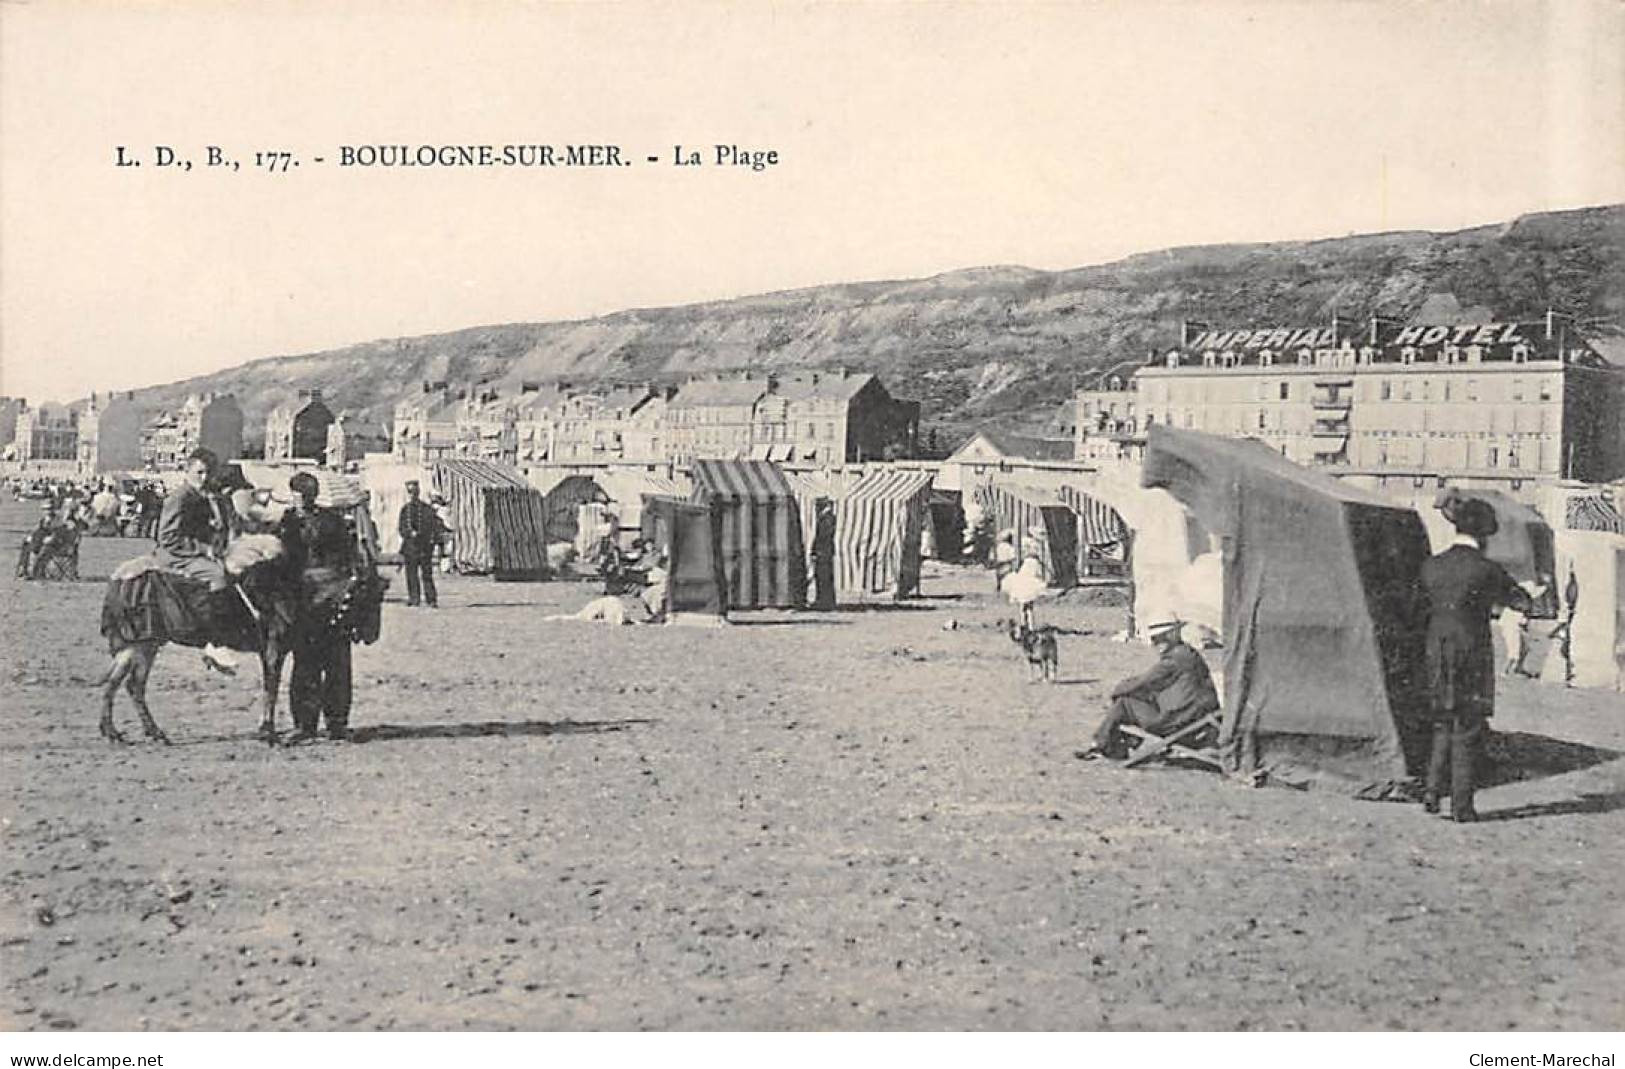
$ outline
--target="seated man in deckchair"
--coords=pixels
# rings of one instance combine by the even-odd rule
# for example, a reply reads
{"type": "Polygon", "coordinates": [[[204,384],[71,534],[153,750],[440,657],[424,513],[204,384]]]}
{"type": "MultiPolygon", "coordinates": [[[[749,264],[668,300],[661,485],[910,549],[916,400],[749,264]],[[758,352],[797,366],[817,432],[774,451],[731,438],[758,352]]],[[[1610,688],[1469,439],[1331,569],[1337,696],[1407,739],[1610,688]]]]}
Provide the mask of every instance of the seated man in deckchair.
{"type": "Polygon", "coordinates": [[[1158,735],[1166,735],[1219,708],[1220,703],[1209,671],[1199,652],[1182,641],[1182,621],[1173,620],[1152,624],[1148,629],[1160,659],[1149,671],[1121,682],[1111,691],[1112,705],[1095,734],[1093,745],[1074,754],[1085,761],[1103,756],[1119,760],[1129,756],[1121,725],[1131,724],[1158,735]]]}

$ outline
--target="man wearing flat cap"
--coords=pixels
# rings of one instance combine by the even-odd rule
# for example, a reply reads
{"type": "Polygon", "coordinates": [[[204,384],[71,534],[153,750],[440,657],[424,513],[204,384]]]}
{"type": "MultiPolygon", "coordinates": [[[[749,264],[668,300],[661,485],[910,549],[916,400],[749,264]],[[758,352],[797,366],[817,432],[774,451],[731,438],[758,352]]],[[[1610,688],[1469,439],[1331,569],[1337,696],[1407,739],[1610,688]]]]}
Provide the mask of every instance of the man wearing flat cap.
{"type": "Polygon", "coordinates": [[[1495,678],[1490,620],[1497,608],[1508,608],[1526,615],[1536,611],[1534,601],[1500,565],[1484,556],[1483,545],[1499,528],[1493,507],[1479,498],[1456,501],[1448,514],[1458,533],[1450,547],[1423,563],[1419,579],[1427,610],[1424,659],[1433,727],[1432,746],[1424,804],[1428,812],[1437,813],[1448,780],[1452,819],[1458,822],[1474,822],[1475,768],[1493,711],[1495,678]]]}
{"type": "Polygon", "coordinates": [[[1127,723],[1164,736],[1219,708],[1219,700],[1209,671],[1199,652],[1182,640],[1182,621],[1169,620],[1151,624],[1147,629],[1158,654],[1158,662],[1146,672],[1118,683],[1111,692],[1112,704],[1096,732],[1093,745],[1075,755],[1086,760],[1104,756],[1115,760],[1129,756],[1121,727],[1127,723]]]}
{"type": "Polygon", "coordinates": [[[406,483],[407,501],[400,511],[398,528],[401,539],[401,555],[405,566],[409,606],[417,606],[422,601],[430,608],[437,608],[437,592],[433,575],[435,553],[443,538],[443,526],[439,516],[432,505],[421,500],[419,482],[412,480],[406,483]]]}
{"type": "MultiPolygon", "coordinates": [[[[333,605],[312,603],[302,604],[289,686],[289,703],[295,730],[289,741],[299,742],[313,739],[324,720],[328,737],[336,742],[347,739],[352,696],[352,638],[347,626],[332,626],[333,605]]],[[[342,575],[354,571],[354,539],[345,517],[338,510],[317,504],[320,482],[308,472],[295,473],[288,485],[297,497],[297,504],[286,511],[280,528],[284,544],[294,547],[302,573],[324,569],[342,575]]],[[[311,601],[308,593],[302,602],[311,601]]]]}

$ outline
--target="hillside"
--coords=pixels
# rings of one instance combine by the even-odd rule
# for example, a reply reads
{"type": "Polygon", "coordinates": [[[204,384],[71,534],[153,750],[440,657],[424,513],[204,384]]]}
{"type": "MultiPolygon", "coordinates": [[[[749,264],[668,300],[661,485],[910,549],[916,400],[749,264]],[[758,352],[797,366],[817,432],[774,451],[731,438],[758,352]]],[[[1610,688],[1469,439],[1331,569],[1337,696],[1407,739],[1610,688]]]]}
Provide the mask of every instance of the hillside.
{"type": "Polygon", "coordinates": [[[917,280],[839,284],[670,308],[629,310],[590,320],[476,327],[445,334],[374,341],[325,352],[271,358],[138,393],[153,408],[173,404],[194,390],[230,390],[244,403],[250,441],[259,440],[266,412],[304,387],[320,386],[337,407],[387,409],[410,383],[437,380],[515,387],[521,380],[680,381],[693,373],[745,367],[775,369],[840,365],[879,373],[897,394],[922,400],[925,426],[948,445],[976,424],[1038,425],[1089,371],[1171,343],[1184,317],[1222,325],[1312,323],[1332,315],[1408,317],[1433,292],[1452,292],[1467,306],[1485,305],[1502,318],[1534,318],[1551,306],[1616,334],[1625,320],[1625,204],[1522,217],[1510,223],[1448,233],[1398,232],[1305,242],[1188,247],[1138,255],[1113,263],[1051,273],[1018,267],[975,268],[917,280]]]}

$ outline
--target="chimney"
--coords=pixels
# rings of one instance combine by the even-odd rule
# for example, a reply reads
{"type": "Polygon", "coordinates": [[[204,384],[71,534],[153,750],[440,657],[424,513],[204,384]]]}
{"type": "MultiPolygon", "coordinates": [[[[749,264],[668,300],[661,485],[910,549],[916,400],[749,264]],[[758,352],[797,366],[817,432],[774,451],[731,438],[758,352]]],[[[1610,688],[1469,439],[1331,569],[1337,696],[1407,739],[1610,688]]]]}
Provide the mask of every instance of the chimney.
{"type": "Polygon", "coordinates": [[[1549,307],[1545,314],[1545,335],[1549,341],[1554,335],[1555,320],[1554,310],[1549,307]]]}

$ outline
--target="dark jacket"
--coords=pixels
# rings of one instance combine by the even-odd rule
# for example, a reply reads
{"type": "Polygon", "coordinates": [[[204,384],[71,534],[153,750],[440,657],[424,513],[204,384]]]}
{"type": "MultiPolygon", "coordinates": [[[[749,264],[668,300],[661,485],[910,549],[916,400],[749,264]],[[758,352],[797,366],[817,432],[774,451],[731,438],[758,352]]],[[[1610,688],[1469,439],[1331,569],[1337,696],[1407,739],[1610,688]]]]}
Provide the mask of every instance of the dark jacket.
{"type": "Polygon", "coordinates": [[[348,572],[353,566],[353,540],[345,517],[337,510],[318,505],[307,512],[298,507],[290,508],[285,512],[278,532],[284,543],[292,548],[303,568],[326,568],[348,572]]]}
{"type": "Polygon", "coordinates": [[[401,537],[401,555],[408,560],[425,560],[432,557],[442,538],[442,522],[432,505],[420,499],[415,501],[409,500],[400,511],[398,531],[401,537]]]}
{"type": "MultiPolygon", "coordinates": [[[[1163,715],[1164,723],[1170,726],[1182,725],[1218,708],[1220,703],[1207,665],[1196,650],[1184,642],[1175,642],[1166,647],[1155,665],[1146,672],[1121,682],[1112,691],[1112,697],[1138,697],[1155,703],[1163,715]]],[[[1151,725],[1142,725],[1152,730],[1158,730],[1151,725]]]]}
{"type": "Polygon", "coordinates": [[[1490,620],[1492,611],[1503,606],[1528,615],[1535,608],[1531,599],[1499,564],[1487,559],[1480,550],[1457,544],[1423,563],[1419,579],[1426,602],[1425,663],[1433,713],[1442,717],[1490,717],[1494,710],[1494,667],[1490,620]]]}

